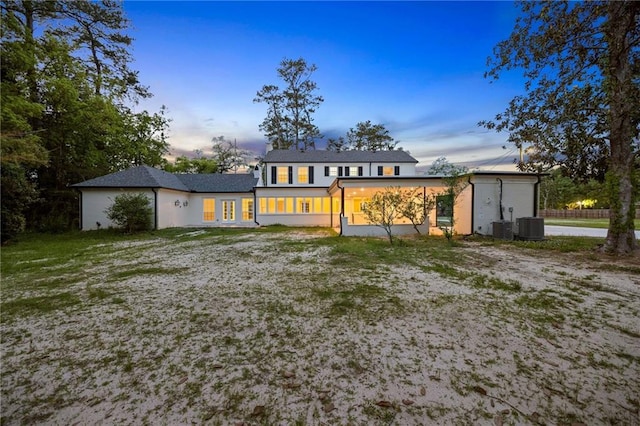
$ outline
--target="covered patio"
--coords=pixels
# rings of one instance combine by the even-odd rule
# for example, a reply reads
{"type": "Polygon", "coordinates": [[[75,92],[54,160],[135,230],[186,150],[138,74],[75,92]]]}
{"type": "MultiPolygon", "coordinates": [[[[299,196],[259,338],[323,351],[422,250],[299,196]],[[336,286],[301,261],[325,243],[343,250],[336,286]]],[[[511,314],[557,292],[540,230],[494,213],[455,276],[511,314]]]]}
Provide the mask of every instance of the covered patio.
{"type": "MultiPolygon", "coordinates": [[[[384,229],[368,222],[362,208],[373,196],[377,192],[383,191],[390,187],[414,191],[416,195],[415,203],[422,203],[427,210],[427,197],[442,194],[446,188],[440,177],[420,176],[422,177],[396,177],[392,179],[376,177],[346,177],[335,180],[328,190],[329,194],[333,199],[338,200],[340,208],[332,212],[331,224],[336,231],[345,236],[386,236],[384,229]]],[[[451,208],[440,199],[436,206],[428,212],[428,219],[418,227],[421,234],[441,234],[440,226],[451,225],[451,208]]],[[[395,220],[392,231],[395,235],[404,235],[417,233],[410,220],[403,217],[395,220]]]]}

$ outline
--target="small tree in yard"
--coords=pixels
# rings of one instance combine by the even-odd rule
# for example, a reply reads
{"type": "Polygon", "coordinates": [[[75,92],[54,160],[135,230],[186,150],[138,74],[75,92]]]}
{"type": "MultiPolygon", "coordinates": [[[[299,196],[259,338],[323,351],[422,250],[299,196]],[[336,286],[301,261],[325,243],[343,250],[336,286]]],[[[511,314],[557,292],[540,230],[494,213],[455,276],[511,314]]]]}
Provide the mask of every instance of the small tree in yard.
{"type": "Polygon", "coordinates": [[[362,208],[364,215],[369,222],[384,229],[388,236],[390,243],[393,244],[392,228],[394,221],[402,216],[403,197],[402,193],[398,187],[387,187],[382,191],[376,192],[370,200],[362,208]]]}
{"type": "Polygon", "coordinates": [[[459,196],[469,184],[465,176],[469,170],[464,166],[459,166],[449,163],[445,157],[439,157],[426,172],[431,175],[441,175],[446,189],[438,196],[443,197],[441,202],[449,207],[451,212],[450,223],[446,226],[440,226],[440,228],[450,243],[455,232],[455,225],[454,212],[456,202],[459,196]]]}
{"type": "Polygon", "coordinates": [[[107,217],[121,228],[130,233],[137,231],[148,230],[152,228],[152,215],[153,211],[148,198],[144,193],[138,193],[136,194],[123,194],[116,196],[112,205],[105,210],[107,217]]]}
{"type": "Polygon", "coordinates": [[[431,194],[428,195],[421,193],[420,189],[401,191],[403,202],[400,211],[402,215],[410,221],[418,234],[421,234],[418,226],[422,225],[428,219],[429,213],[435,207],[436,201],[436,197],[431,194]]]}

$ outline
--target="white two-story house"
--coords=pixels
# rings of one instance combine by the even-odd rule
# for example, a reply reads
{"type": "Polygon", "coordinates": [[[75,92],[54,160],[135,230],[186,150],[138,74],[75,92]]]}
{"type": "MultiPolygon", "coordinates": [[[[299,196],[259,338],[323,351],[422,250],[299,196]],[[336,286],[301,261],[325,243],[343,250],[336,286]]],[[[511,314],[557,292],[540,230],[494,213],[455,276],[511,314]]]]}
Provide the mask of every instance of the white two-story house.
{"type": "MultiPolygon", "coordinates": [[[[181,226],[197,227],[218,226],[258,226],[278,224],[293,226],[317,226],[334,228],[342,235],[382,235],[384,231],[367,221],[361,207],[377,192],[389,187],[412,189],[420,201],[420,194],[438,196],[447,188],[441,177],[416,174],[417,160],[405,151],[349,151],[339,152],[316,150],[302,152],[287,150],[270,150],[252,174],[171,174],[145,165],[71,185],[80,192],[81,230],[112,226],[104,211],[117,195],[124,192],[141,192],[147,194],[154,211],[154,225],[156,229],[181,226]]],[[[492,234],[493,222],[537,215],[539,174],[510,172],[471,172],[465,177],[469,183],[454,205],[456,232],[460,234],[492,234]]],[[[446,226],[452,212],[435,207],[421,228],[421,233],[440,233],[440,226],[446,226]]],[[[396,221],[395,234],[415,232],[409,221],[401,218],[396,221]]]]}
{"type": "Polygon", "coordinates": [[[387,180],[390,184],[399,176],[416,176],[415,166],[418,162],[405,151],[380,151],[376,152],[358,151],[349,151],[339,152],[316,150],[302,152],[286,150],[271,150],[266,154],[263,164],[261,180],[255,188],[258,221],[262,225],[276,224],[335,227],[340,226],[338,217],[343,211],[342,198],[337,194],[330,194],[329,189],[337,179],[351,177],[376,177],[387,180]]]}

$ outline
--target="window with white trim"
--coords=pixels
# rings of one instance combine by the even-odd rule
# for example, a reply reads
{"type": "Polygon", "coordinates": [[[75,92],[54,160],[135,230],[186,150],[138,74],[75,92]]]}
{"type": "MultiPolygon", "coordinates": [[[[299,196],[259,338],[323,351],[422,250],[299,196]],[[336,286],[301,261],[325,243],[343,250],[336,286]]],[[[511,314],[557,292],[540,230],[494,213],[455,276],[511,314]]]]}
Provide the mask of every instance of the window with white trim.
{"type": "Polygon", "coordinates": [[[305,184],[309,183],[309,167],[307,166],[302,166],[297,168],[297,172],[298,174],[297,179],[299,184],[305,184]]]}
{"type": "Polygon", "coordinates": [[[222,221],[225,222],[230,222],[235,221],[235,201],[233,200],[222,200],[222,221]]]}
{"type": "Polygon", "coordinates": [[[215,199],[211,198],[206,198],[204,199],[203,200],[203,221],[214,221],[215,219],[215,199]]]}
{"type": "Polygon", "coordinates": [[[246,198],[242,199],[242,220],[245,221],[252,221],[254,218],[254,200],[250,198],[246,198]]]}
{"type": "Polygon", "coordinates": [[[289,183],[288,171],[288,167],[286,166],[278,166],[277,169],[277,183],[280,184],[285,184],[289,183]]]}

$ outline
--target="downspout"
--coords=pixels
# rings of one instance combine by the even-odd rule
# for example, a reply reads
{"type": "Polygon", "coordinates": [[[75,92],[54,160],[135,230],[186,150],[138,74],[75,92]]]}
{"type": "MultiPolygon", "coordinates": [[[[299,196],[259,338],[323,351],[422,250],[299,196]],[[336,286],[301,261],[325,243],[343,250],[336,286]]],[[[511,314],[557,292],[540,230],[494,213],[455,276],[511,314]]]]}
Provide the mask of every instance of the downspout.
{"type": "Polygon", "coordinates": [[[497,182],[498,180],[500,184],[499,187],[499,206],[500,220],[502,221],[504,220],[503,207],[502,203],[503,193],[503,182],[501,178],[497,178],[497,182]]]}
{"type": "Polygon", "coordinates": [[[156,188],[151,188],[154,194],[154,230],[158,230],[158,194],[156,188]]]}
{"type": "Polygon", "coordinates": [[[533,198],[534,206],[533,215],[534,217],[538,217],[539,197],[539,187],[541,183],[541,176],[537,174],[537,181],[534,185],[534,200],[533,198]]]}
{"type": "Polygon", "coordinates": [[[83,199],[83,195],[82,191],[78,190],[77,190],[79,194],[79,230],[83,231],[83,202],[82,197],[83,199]]]}
{"type": "Polygon", "coordinates": [[[257,220],[257,197],[255,189],[253,191],[254,202],[253,205],[254,213],[253,211],[254,217],[254,222],[257,226],[261,226],[260,225],[257,220]]]}
{"type": "Polygon", "coordinates": [[[337,184],[336,185],[340,190],[340,198],[341,202],[340,203],[340,213],[339,217],[340,227],[340,231],[339,236],[343,236],[342,222],[342,218],[344,215],[344,188],[339,185],[339,180],[337,180],[337,184]]]}
{"type": "Polygon", "coordinates": [[[472,206],[471,207],[471,235],[475,234],[475,224],[474,220],[475,214],[475,186],[473,182],[472,181],[472,177],[471,174],[468,178],[468,182],[471,187],[472,192],[471,197],[472,206]]]}

